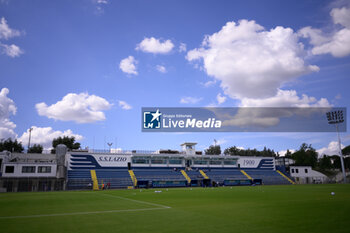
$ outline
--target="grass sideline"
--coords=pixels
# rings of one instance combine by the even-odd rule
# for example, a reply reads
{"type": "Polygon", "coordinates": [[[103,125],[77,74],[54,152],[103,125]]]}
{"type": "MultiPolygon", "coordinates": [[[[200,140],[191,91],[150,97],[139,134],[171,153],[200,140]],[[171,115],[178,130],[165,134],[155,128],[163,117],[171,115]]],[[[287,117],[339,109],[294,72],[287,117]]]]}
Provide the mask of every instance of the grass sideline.
{"type": "Polygon", "coordinates": [[[0,231],[5,233],[20,232],[50,233],[63,232],[87,233],[92,232],[138,232],[179,232],[183,233],[192,232],[233,232],[237,233],[258,232],[264,233],[283,232],[319,232],[349,232],[348,225],[350,206],[350,185],[334,184],[330,185],[300,185],[206,188],[184,188],[168,189],[90,191],[18,193],[0,193],[0,231]],[[330,192],[336,192],[333,197],[330,192]],[[154,192],[159,190],[163,192],[154,192]]]}

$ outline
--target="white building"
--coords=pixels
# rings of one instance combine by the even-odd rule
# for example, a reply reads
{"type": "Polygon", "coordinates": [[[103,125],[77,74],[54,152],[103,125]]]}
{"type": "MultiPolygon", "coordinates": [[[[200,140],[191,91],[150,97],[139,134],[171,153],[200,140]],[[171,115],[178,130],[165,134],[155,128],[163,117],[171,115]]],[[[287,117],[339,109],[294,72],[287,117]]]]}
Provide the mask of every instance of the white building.
{"type": "Polygon", "coordinates": [[[294,178],[296,183],[301,184],[324,183],[328,180],[327,176],[319,172],[312,169],[311,166],[290,166],[290,175],[294,178]]]}
{"type": "Polygon", "coordinates": [[[20,153],[0,152],[0,192],[34,191],[45,191],[60,190],[64,189],[64,185],[66,173],[63,165],[65,160],[64,158],[66,153],[66,148],[64,145],[63,151],[60,151],[61,147],[59,145],[57,148],[56,154],[28,154],[20,153]]]}

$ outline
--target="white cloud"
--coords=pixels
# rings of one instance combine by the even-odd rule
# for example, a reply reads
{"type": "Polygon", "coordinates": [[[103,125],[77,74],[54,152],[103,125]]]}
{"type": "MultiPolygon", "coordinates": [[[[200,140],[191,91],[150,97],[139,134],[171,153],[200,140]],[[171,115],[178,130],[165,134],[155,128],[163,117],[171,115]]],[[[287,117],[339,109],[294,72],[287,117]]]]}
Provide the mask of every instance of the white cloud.
{"type": "MultiPolygon", "coordinates": [[[[79,141],[83,139],[83,136],[78,134],[74,134],[70,129],[63,131],[55,131],[50,127],[42,127],[32,126],[31,139],[31,145],[38,144],[42,145],[45,149],[51,149],[52,147],[52,142],[54,138],[63,137],[63,136],[67,136],[71,137],[74,136],[76,141],[79,141]]],[[[29,136],[29,128],[27,131],[23,133],[21,137],[18,140],[23,143],[22,144],[22,145],[26,145],[28,144],[29,136]]]]}
{"type": "Polygon", "coordinates": [[[298,31],[298,35],[301,37],[308,38],[310,38],[310,43],[313,45],[320,45],[326,43],[330,41],[330,39],[326,37],[320,29],[315,29],[309,26],[303,28],[298,31]]]}
{"type": "Polygon", "coordinates": [[[179,52],[186,52],[187,50],[187,45],[184,43],[180,43],[179,50],[179,52]]]}
{"type": "Polygon", "coordinates": [[[108,4],[108,0],[96,0],[94,1],[98,4],[108,4]]]}
{"type": "MultiPolygon", "coordinates": [[[[339,155],[339,146],[337,141],[333,141],[329,143],[327,147],[319,148],[321,149],[316,150],[318,153],[320,158],[321,157],[324,155],[339,155]]],[[[341,146],[342,150],[345,147],[342,143],[341,146]]]]}
{"type": "Polygon", "coordinates": [[[127,103],[127,102],[120,100],[118,102],[120,107],[125,110],[129,110],[132,109],[132,106],[127,103]]]}
{"type": "Polygon", "coordinates": [[[157,39],[153,37],[149,38],[146,38],[139,43],[135,49],[138,50],[140,50],[147,53],[151,53],[158,54],[156,53],[163,54],[164,54],[168,53],[173,49],[174,45],[171,41],[172,40],[167,40],[163,42],[160,41],[160,39],[157,39]]]}
{"type": "Polygon", "coordinates": [[[222,96],[221,93],[218,93],[217,98],[216,96],[217,100],[217,101],[219,105],[225,102],[227,98],[226,96],[222,96]]]}
{"type": "Polygon", "coordinates": [[[2,52],[3,53],[4,53],[9,56],[13,58],[16,57],[17,57],[24,53],[23,50],[21,50],[18,46],[13,44],[11,45],[4,44],[0,43],[0,46],[3,47],[2,52]]]}
{"type": "Polygon", "coordinates": [[[219,106],[215,103],[212,102],[204,107],[209,108],[214,108],[219,106]]]}
{"type": "Polygon", "coordinates": [[[74,121],[78,123],[90,123],[105,120],[105,116],[103,110],[109,109],[112,105],[108,101],[101,97],[94,95],[90,95],[86,93],[74,94],[76,93],[69,93],[61,100],[51,106],[47,106],[44,102],[36,104],[37,113],[41,116],[45,116],[52,119],[66,121],[74,121]]]}
{"type": "Polygon", "coordinates": [[[330,14],[332,18],[334,24],[338,24],[342,26],[342,28],[338,30],[336,26],[334,26],[334,33],[326,33],[319,29],[315,29],[311,27],[306,27],[302,28],[299,32],[300,36],[306,38],[310,38],[310,44],[314,46],[311,51],[314,55],[326,54],[329,53],[336,57],[342,57],[346,56],[350,54],[350,8],[343,7],[341,8],[335,8],[331,10],[330,14]]]}
{"type": "Polygon", "coordinates": [[[0,39],[4,39],[6,40],[13,37],[20,36],[21,34],[21,32],[15,29],[11,29],[8,25],[6,20],[3,16],[0,21],[0,39]]]}
{"type": "Polygon", "coordinates": [[[204,83],[201,83],[201,85],[203,85],[205,87],[209,87],[214,85],[215,83],[216,85],[216,80],[211,80],[204,83]]]}
{"type": "Polygon", "coordinates": [[[95,11],[94,13],[98,15],[102,15],[104,12],[104,6],[108,4],[109,2],[109,0],[92,0],[92,1],[95,6],[95,11]]]}
{"type": "MultiPolygon", "coordinates": [[[[304,94],[300,98],[295,90],[279,90],[276,96],[263,99],[243,98],[241,101],[241,105],[236,115],[230,117],[226,120],[224,120],[222,124],[226,126],[249,126],[268,127],[278,125],[281,117],[290,117],[296,114],[307,114],[302,110],[298,111],[286,109],[283,107],[322,107],[326,108],[331,106],[327,99],[323,98],[318,100],[314,97],[310,97],[304,94]],[[268,107],[277,107],[272,111],[268,107]]],[[[326,111],[322,109],[318,111],[326,111]]]]}
{"type": "Polygon", "coordinates": [[[331,53],[334,57],[342,57],[346,56],[350,54],[350,30],[348,29],[342,29],[334,34],[331,40],[332,41],[327,42],[327,43],[316,46],[312,49],[312,53],[316,55],[331,53]]]}
{"type": "Polygon", "coordinates": [[[195,104],[202,100],[202,98],[192,97],[183,97],[182,99],[181,97],[180,103],[185,104],[195,104]]]}
{"type": "Polygon", "coordinates": [[[165,67],[161,65],[157,65],[156,68],[159,72],[164,73],[168,72],[167,71],[165,67]]]}
{"type": "Polygon", "coordinates": [[[304,94],[300,98],[295,90],[283,90],[279,89],[276,95],[272,97],[259,99],[247,98],[243,98],[241,102],[241,107],[330,107],[331,105],[326,98],[322,98],[318,100],[314,97],[310,97],[304,94]]]}
{"type": "MultiPolygon", "coordinates": [[[[218,32],[211,35],[207,35],[203,41],[201,47],[192,50],[188,52],[186,58],[190,61],[203,60],[203,68],[208,75],[219,81],[222,89],[227,96],[241,100],[240,107],[330,107],[331,105],[326,98],[317,99],[304,94],[299,97],[295,90],[281,90],[281,87],[286,83],[302,75],[320,70],[317,66],[309,65],[305,63],[305,58],[307,54],[302,43],[299,42],[300,36],[291,29],[279,26],[270,30],[266,30],[254,21],[241,20],[239,23],[229,22],[218,32]]],[[[247,109],[240,109],[235,116],[230,116],[227,120],[223,121],[223,125],[234,126],[251,126],[266,127],[278,125],[280,121],[280,117],[291,117],[295,112],[280,110],[282,111],[272,113],[267,109],[259,109],[254,111],[247,109]]],[[[218,104],[223,103],[226,99],[220,93],[217,97],[218,104]]],[[[314,39],[321,43],[325,40],[321,36],[314,39]]],[[[207,86],[214,84],[209,82],[207,86]]]]}
{"type": "MultiPolygon", "coordinates": [[[[282,150],[278,152],[279,156],[284,157],[286,155],[287,151],[288,150],[282,150]]],[[[296,151],[293,149],[289,149],[290,152],[293,153],[296,151]]]]}
{"type": "MultiPolygon", "coordinates": [[[[22,33],[19,31],[15,29],[11,29],[8,25],[6,20],[3,16],[0,20],[0,39],[8,40],[9,39],[13,37],[20,36],[22,33]]],[[[23,50],[20,49],[20,47],[14,44],[9,45],[4,43],[0,42],[0,52],[5,54],[13,58],[16,57],[17,57],[24,53],[23,50]]]]}
{"type": "Polygon", "coordinates": [[[207,74],[222,82],[221,86],[226,94],[232,98],[267,98],[275,95],[283,84],[294,79],[298,76],[320,70],[317,66],[306,65],[304,60],[305,52],[302,44],[298,42],[298,36],[292,29],[279,26],[268,31],[254,21],[241,20],[238,24],[234,22],[229,22],[218,32],[205,37],[200,48],[193,49],[187,53],[186,60],[193,61],[203,58],[203,65],[207,74]]]}
{"type": "Polygon", "coordinates": [[[223,127],[224,126],[229,126],[250,127],[269,127],[277,125],[280,122],[279,117],[285,116],[289,116],[290,114],[289,112],[285,111],[283,112],[281,111],[278,116],[272,115],[271,116],[271,111],[267,109],[258,109],[240,108],[237,113],[237,114],[233,116],[228,118],[222,122],[223,127]]]}
{"type": "Polygon", "coordinates": [[[122,60],[121,61],[119,67],[124,73],[132,74],[137,75],[138,73],[136,69],[136,64],[139,62],[132,56],[130,56],[122,60]]]}
{"type": "Polygon", "coordinates": [[[350,28],[350,8],[343,7],[341,8],[335,8],[331,10],[330,14],[332,17],[333,21],[335,24],[339,24],[347,28],[350,28]]]}
{"type": "Polygon", "coordinates": [[[228,141],[226,139],[222,138],[218,140],[216,140],[216,145],[222,145],[227,143],[228,141]]]}
{"type": "Polygon", "coordinates": [[[17,136],[14,130],[16,126],[17,125],[10,121],[10,116],[16,114],[17,109],[13,100],[7,97],[9,93],[9,89],[5,88],[2,88],[0,92],[0,139],[14,138],[17,136]]]}

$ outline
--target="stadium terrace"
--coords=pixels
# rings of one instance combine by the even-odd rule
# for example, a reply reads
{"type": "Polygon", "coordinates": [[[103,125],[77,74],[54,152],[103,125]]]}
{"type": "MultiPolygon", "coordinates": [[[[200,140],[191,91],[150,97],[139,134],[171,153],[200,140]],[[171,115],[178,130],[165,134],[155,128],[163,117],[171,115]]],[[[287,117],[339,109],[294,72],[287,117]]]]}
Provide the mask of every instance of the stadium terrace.
{"type": "Polygon", "coordinates": [[[280,169],[276,169],[276,162],[274,157],[246,157],[223,155],[203,155],[201,151],[195,151],[195,143],[187,142],[182,144],[182,151],[166,150],[160,150],[156,152],[132,151],[116,151],[116,153],[108,153],[104,151],[91,151],[87,150],[67,151],[66,145],[59,145],[56,149],[56,154],[24,154],[5,152],[0,153],[0,188],[2,192],[35,191],[73,190],[131,188],[181,187],[202,187],[271,184],[294,184],[294,180],[280,169]]]}

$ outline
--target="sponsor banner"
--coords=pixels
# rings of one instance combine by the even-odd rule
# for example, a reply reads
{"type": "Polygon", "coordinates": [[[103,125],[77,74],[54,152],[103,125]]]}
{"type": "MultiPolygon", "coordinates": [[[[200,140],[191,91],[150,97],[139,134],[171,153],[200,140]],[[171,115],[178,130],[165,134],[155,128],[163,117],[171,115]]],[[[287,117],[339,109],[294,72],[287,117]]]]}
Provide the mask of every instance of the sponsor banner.
{"type": "Polygon", "coordinates": [[[244,158],[246,157],[240,157],[238,160],[238,164],[240,164],[240,168],[249,168],[270,169],[274,169],[274,159],[270,158],[254,158],[250,157],[244,158]]]}
{"type": "Polygon", "coordinates": [[[239,163],[241,168],[257,168],[261,159],[254,159],[248,158],[250,159],[239,159],[239,163]]]}
{"type": "Polygon", "coordinates": [[[124,155],[92,155],[94,156],[101,167],[127,167],[128,162],[131,162],[131,156],[124,155]]]}
{"type": "Polygon", "coordinates": [[[127,167],[128,162],[132,161],[131,160],[131,156],[129,155],[124,155],[102,154],[93,154],[77,153],[73,153],[69,155],[70,160],[69,169],[101,169],[105,168],[122,167],[127,167]]]}
{"type": "Polygon", "coordinates": [[[332,107],[326,108],[312,108],[310,107],[300,108],[241,108],[237,107],[233,108],[215,108],[211,107],[205,108],[170,108],[144,107],[142,109],[141,124],[142,132],[334,132],[335,128],[332,124],[336,121],[340,132],[346,132],[346,108],[336,108],[332,107]],[[343,119],[334,121],[334,117],[343,119]]]}

